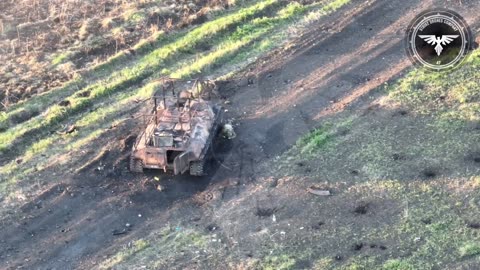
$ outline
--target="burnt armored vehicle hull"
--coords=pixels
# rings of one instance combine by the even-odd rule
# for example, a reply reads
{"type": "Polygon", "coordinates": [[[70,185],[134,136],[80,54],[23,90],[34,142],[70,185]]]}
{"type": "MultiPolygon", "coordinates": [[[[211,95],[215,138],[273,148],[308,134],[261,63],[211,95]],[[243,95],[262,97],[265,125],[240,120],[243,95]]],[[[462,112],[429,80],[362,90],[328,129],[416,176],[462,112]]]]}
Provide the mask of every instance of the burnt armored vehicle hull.
{"type": "Polygon", "coordinates": [[[192,175],[199,176],[206,174],[205,168],[210,155],[213,142],[221,126],[223,109],[219,106],[201,96],[194,97],[194,91],[206,91],[204,82],[196,81],[192,91],[183,91],[177,94],[173,88],[174,80],[163,81],[163,91],[161,96],[157,95],[153,97],[154,108],[151,115],[146,116],[145,128],[138,136],[132,150],[130,161],[130,171],[135,172],[143,172],[144,168],[153,169],[160,169],[166,172],[171,172],[176,175],[188,172],[192,175]]]}

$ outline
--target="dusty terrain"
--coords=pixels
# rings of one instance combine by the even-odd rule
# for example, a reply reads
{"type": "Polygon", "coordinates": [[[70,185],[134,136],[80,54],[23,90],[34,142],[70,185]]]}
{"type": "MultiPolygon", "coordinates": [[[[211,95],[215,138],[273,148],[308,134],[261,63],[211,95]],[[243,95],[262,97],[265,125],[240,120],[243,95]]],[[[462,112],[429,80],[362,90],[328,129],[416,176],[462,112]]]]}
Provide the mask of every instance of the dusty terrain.
{"type": "Polygon", "coordinates": [[[142,39],[146,40],[153,36],[209,21],[210,13],[230,7],[229,1],[111,1],[107,0],[89,1],[39,1],[23,0],[21,1],[2,1],[0,7],[0,60],[7,64],[2,66],[0,79],[2,110],[33,95],[45,92],[60,85],[111,56],[126,49],[130,49],[142,39]]]}
{"type": "MultiPolygon", "coordinates": [[[[5,203],[0,240],[0,265],[6,269],[87,269],[98,268],[133,269],[477,269],[480,265],[475,253],[459,256],[454,255],[464,239],[451,243],[449,222],[460,228],[459,236],[478,242],[478,219],[469,213],[478,214],[479,136],[478,120],[468,120],[453,131],[438,131],[436,114],[420,114],[415,106],[409,107],[388,96],[388,87],[409,74],[412,67],[405,54],[403,43],[405,27],[418,12],[433,6],[452,7],[464,16],[473,29],[478,29],[480,19],[476,11],[480,6],[476,1],[377,1],[353,1],[314,22],[296,39],[268,54],[221,83],[221,102],[228,100],[227,114],[236,126],[237,136],[234,140],[220,140],[215,146],[215,156],[210,175],[202,178],[174,177],[149,170],[145,175],[131,174],[126,168],[129,148],[139,127],[135,121],[121,121],[87,144],[58,156],[61,162],[48,165],[28,175],[28,181],[19,183],[19,188],[35,184],[34,196],[25,198],[19,207],[9,208],[5,203]],[[316,152],[299,142],[304,135],[325,128],[335,140],[316,152]],[[318,197],[305,191],[311,185],[333,192],[332,197],[318,197]]],[[[122,112],[123,119],[141,113],[141,106],[137,104],[122,112]]],[[[478,94],[471,97],[471,102],[478,102],[478,94]]],[[[8,160],[18,158],[8,151],[8,160]]]]}

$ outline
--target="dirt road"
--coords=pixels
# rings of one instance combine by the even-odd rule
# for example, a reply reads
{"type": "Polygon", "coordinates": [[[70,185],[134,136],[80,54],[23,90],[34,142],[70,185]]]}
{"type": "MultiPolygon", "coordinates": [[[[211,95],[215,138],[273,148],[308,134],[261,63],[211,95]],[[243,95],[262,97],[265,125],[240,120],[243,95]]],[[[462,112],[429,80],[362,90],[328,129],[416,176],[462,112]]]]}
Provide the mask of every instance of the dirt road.
{"type": "MultiPolygon", "coordinates": [[[[242,196],[247,187],[265,175],[259,168],[290,147],[302,135],[317,126],[322,117],[344,110],[362,110],[369,99],[376,94],[377,87],[404,74],[410,66],[403,45],[405,27],[415,15],[434,4],[443,6],[445,1],[397,1],[379,0],[375,1],[353,1],[333,14],[316,23],[288,50],[279,50],[251,66],[234,81],[226,83],[222,90],[231,104],[227,106],[229,116],[236,123],[237,139],[216,146],[215,155],[222,164],[217,164],[210,176],[199,179],[184,177],[162,179],[166,191],[160,192],[144,179],[150,179],[157,172],[148,172],[146,176],[132,175],[125,170],[113,171],[97,170],[98,164],[124,164],[129,150],[117,136],[132,127],[123,125],[95,143],[99,146],[110,142],[113,150],[103,156],[98,163],[77,174],[44,175],[62,179],[60,184],[52,187],[35,200],[20,209],[15,221],[2,224],[0,240],[0,260],[3,269],[90,269],[133,240],[144,236],[154,229],[167,224],[193,224],[207,228],[222,204],[242,196]],[[253,81],[252,86],[245,82],[253,81]]],[[[473,8],[479,5],[473,1],[463,1],[463,5],[450,4],[472,24],[476,23],[473,8]]],[[[229,246],[232,252],[242,250],[244,246],[229,246]]],[[[237,231],[224,234],[238,235],[237,231]]]]}

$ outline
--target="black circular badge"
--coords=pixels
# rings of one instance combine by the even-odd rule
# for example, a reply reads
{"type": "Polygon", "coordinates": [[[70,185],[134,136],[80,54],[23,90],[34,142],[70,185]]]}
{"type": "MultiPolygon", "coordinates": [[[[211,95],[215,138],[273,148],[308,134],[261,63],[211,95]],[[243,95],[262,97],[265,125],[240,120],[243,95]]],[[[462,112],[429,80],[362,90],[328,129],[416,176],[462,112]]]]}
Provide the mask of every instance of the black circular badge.
{"type": "Polygon", "coordinates": [[[444,9],[427,10],[417,16],[408,27],[407,32],[406,44],[408,55],[415,64],[425,67],[431,70],[440,71],[451,69],[459,66],[463,61],[471,50],[473,44],[471,32],[466,22],[460,15],[453,11],[444,9]]]}

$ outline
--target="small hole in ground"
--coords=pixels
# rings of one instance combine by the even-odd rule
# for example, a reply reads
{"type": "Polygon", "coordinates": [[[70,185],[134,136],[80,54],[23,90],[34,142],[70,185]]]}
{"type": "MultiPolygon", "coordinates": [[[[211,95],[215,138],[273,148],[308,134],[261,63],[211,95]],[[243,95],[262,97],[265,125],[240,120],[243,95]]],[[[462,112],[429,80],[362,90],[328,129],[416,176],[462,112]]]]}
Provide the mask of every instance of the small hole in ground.
{"type": "Polygon", "coordinates": [[[326,223],[322,222],[318,222],[317,224],[312,225],[312,229],[317,230],[321,229],[321,227],[326,223]]]}
{"type": "Polygon", "coordinates": [[[355,207],[354,212],[354,213],[362,215],[367,214],[369,206],[369,204],[367,203],[361,202],[363,203],[361,203],[357,206],[355,207]]]}
{"type": "Polygon", "coordinates": [[[437,172],[434,169],[430,168],[429,169],[425,169],[422,173],[423,176],[428,179],[435,178],[437,176],[437,172]]]}
{"type": "Polygon", "coordinates": [[[395,152],[392,156],[392,158],[394,161],[398,161],[405,160],[405,158],[402,154],[396,153],[395,152]]]}
{"type": "Polygon", "coordinates": [[[469,223],[468,226],[469,228],[476,229],[480,229],[480,223],[469,223]]]}
{"type": "Polygon", "coordinates": [[[432,222],[430,218],[425,218],[427,219],[422,219],[422,222],[427,225],[431,224],[431,222],[432,222]]]}
{"type": "Polygon", "coordinates": [[[256,215],[260,217],[268,217],[273,215],[277,210],[274,206],[274,208],[264,208],[258,207],[256,211],[256,215]]]}
{"type": "Polygon", "coordinates": [[[64,100],[60,102],[59,101],[58,105],[64,107],[70,106],[70,101],[68,100],[64,100]]]}
{"type": "Polygon", "coordinates": [[[207,231],[212,232],[218,229],[218,226],[215,224],[211,224],[207,226],[206,229],[207,231]]]}
{"type": "Polygon", "coordinates": [[[298,162],[295,164],[299,167],[301,167],[305,166],[305,163],[303,162],[298,162]]]}
{"type": "Polygon", "coordinates": [[[363,243],[357,243],[353,245],[352,248],[354,251],[360,251],[363,247],[363,243]]]}
{"type": "Polygon", "coordinates": [[[400,109],[396,111],[393,114],[394,117],[399,116],[404,116],[408,115],[408,111],[404,109],[400,109]]]}

